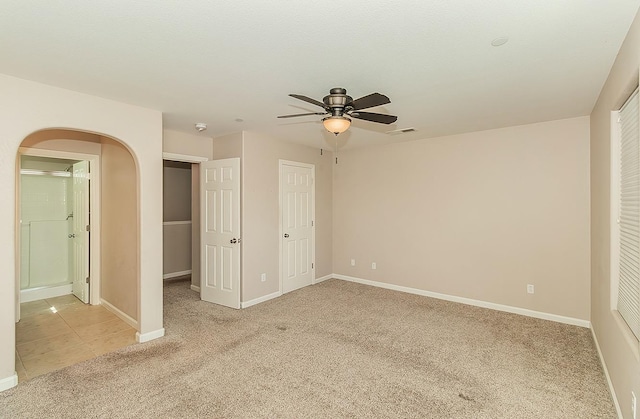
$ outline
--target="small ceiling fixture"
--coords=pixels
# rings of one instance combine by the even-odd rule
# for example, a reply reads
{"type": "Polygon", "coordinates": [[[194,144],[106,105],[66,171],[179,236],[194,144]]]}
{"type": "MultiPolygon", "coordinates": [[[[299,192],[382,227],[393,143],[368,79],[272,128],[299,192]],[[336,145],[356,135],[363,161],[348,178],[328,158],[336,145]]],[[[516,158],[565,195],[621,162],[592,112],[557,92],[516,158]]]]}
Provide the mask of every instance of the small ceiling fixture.
{"type": "Polygon", "coordinates": [[[316,100],[303,95],[291,94],[288,96],[322,107],[325,112],[317,112],[278,116],[278,118],[286,118],[311,115],[331,115],[321,120],[325,128],[336,135],[336,136],[345,131],[350,127],[351,121],[350,117],[378,123],[389,124],[396,122],[398,116],[367,112],[362,112],[359,110],[391,103],[388,97],[379,93],[373,93],[355,100],[346,94],[346,89],[342,88],[332,88],[328,96],[324,97],[322,102],[316,100]]]}
{"type": "Polygon", "coordinates": [[[195,124],[195,128],[198,132],[202,132],[206,130],[207,128],[207,124],[205,123],[197,123],[195,124]]]}

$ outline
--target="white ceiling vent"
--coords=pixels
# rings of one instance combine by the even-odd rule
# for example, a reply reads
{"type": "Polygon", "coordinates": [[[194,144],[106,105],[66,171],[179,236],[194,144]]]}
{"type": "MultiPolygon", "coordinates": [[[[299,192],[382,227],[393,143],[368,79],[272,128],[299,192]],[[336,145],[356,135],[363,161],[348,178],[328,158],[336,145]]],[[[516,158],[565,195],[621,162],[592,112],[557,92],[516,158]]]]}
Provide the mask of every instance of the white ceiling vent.
{"type": "Polygon", "coordinates": [[[397,135],[416,131],[416,129],[412,127],[408,127],[410,128],[405,128],[389,131],[386,132],[386,134],[391,135],[397,135]]]}

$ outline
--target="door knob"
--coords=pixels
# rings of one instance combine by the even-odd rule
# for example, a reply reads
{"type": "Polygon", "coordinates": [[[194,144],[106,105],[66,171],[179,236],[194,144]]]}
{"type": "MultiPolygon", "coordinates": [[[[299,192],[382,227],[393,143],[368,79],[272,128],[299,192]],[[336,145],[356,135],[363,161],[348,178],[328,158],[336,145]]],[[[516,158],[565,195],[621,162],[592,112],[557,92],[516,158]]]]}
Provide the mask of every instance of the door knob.
{"type": "Polygon", "coordinates": [[[234,238],[230,240],[230,243],[233,244],[237,243],[239,241],[235,238],[234,238]]]}
{"type": "Polygon", "coordinates": [[[70,234],[69,233],[68,238],[75,238],[76,237],[75,234],[70,234]]]}
{"type": "Polygon", "coordinates": [[[289,234],[285,233],[284,236],[284,238],[289,238],[289,234]]]}

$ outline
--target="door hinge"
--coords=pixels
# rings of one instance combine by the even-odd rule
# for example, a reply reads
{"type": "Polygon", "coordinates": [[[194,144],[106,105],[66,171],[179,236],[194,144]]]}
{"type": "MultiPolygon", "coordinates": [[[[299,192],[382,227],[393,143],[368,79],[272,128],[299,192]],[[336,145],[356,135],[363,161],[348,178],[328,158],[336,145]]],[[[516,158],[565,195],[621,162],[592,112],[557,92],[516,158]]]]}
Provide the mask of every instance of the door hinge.
{"type": "Polygon", "coordinates": [[[86,231],[89,232],[90,232],[90,225],[86,225],[86,231]]]}
{"type": "Polygon", "coordinates": [[[312,263],[312,269],[314,269],[314,263],[312,263]]]}
{"type": "Polygon", "coordinates": [[[86,277],[86,283],[89,284],[90,282],[90,277],[86,277]]]}
{"type": "Polygon", "coordinates": [[[314,226],[314,222],[312,219],[311,224],[312,228],[314,226]]]}

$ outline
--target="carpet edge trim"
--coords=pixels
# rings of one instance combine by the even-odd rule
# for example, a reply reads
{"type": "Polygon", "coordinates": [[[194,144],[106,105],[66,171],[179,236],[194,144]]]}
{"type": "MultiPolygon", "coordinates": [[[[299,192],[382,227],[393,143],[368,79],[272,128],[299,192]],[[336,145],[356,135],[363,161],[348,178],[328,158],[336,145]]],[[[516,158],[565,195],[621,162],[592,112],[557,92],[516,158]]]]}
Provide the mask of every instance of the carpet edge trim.
{"type": "Polygon", "coordinates": [[[590,321],[526,309],[462,297],[439,293],[413,288],[391,284],[349,276],[338,274],[333,274],[333,278],[391,290],[409,293],[459,303],[511,313],[546,320],[587,328],[591,327],[590,321]]]}

